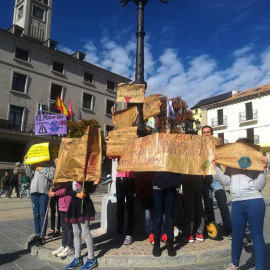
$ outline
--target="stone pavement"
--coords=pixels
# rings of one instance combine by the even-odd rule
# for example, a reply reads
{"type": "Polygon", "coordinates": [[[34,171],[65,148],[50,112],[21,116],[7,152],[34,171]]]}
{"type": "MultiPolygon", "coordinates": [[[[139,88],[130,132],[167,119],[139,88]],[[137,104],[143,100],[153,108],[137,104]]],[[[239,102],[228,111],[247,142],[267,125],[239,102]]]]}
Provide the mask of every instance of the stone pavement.
{"type": "MultiPolygon", "coordinates": [[[[101,199],[104,194],[97,193],[92,196],[97,211],[96,220],[91,226],[91,231],[94,238],[95,248],[95,254],[98,258],[99,264],[98,270],[117,269],[161,269],[165,270],[182,269],[223,269],[223,266],[230,261],[230,242],[225,236],[221,242],[208,239],[202,243],[187,244],[175,243],[178,249],[176,257],[168,257],[166,250],[162,251],[162,257],[156,258],[151,255],[152,249],[144,235],[135,235],[135,242],[129,246],[115,246],[108,243],[111,236],[103,234],[100,229],[100,219],[101,199]]],[[[52,256],[51,251],[61,245],[61,239],[54,238],[49,240],[44,247],[40,248],[33,247],[31,251],[25,248],[27,239],[34,231],[33,219],[30,200],[24,198],[21,200],[16,198],[6,199],[2,197],[0,200],[0,270],[8,269],[49,269],[64,269],[66,264],[73,259],[73,255],[63,259],[52,256]]],[[[243,252],[241,259],[241,265],[240,269],[254,269],[254,258],[252,244],[243,252]]],[[[268,255],[270,250],[270,198],[266,199],[267,208],[267,212],[265,220],[265,238],[268,255]]],[[[217,223],[221,222],[219,211],[216,211],[217,223]]],[[[266,269],[270,269],[270,258],[267,258],[266,269]]],[[[83,256],[86,253],[85,244],[83,244],[83,256]]]]}

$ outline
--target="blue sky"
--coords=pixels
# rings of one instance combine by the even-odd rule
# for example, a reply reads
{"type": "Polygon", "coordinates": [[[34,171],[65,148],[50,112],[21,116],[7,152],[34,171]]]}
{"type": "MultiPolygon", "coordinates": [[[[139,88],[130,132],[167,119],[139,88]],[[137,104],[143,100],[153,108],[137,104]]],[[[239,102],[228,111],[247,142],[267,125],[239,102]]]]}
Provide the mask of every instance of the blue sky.
{"type": "MultiPolygon", "coordinates": [[[[187,102],[190,107],[196,104],[199,100],[235,89],[242,91],[261,85],[270,83],[270,0],[170,0],[169,4],[164,4],[157,0],[150,0],[145,8],[145,79],[148,85],[147,95],[154,93],[161,93],[170,97],[180,96],[187,102]]],[[[136,48],[137,6],[131,2],[125,7],[121,7],[118,0],[53,0],[53,6],[51,38],[59,42],[58,49],[70,53],[80,50],[87,54],[87,61],[134,80],[135,53],[136,48]]],[[[6,29],[12,24],[14,0],[1,0],[0,27],[6,29]]]]}

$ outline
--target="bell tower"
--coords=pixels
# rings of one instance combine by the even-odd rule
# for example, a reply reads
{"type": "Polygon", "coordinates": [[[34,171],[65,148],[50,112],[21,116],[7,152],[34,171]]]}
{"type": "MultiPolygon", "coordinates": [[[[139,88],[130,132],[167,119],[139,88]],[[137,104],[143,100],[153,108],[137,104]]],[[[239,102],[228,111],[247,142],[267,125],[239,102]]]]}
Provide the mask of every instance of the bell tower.
{"type": "Polygon", "coordinates": [[[42,42],[46,41],[46,40],[50,39],[51,18],[52,12],[52,0],[15,0],[14,14],[13,19],[13,25],[17,25],[24,29],[24,35],[33,38],[42,42]]]}

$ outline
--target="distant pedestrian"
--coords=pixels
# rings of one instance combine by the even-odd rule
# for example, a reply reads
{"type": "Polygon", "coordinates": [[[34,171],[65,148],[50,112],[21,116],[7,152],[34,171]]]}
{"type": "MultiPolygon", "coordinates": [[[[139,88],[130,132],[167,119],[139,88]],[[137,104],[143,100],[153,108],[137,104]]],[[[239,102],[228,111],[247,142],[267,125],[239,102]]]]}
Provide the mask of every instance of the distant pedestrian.
{"type": "Polygon", "coordinates": [[[8,172],[5,172],[5,174],[2,178],[1,180],[2,192],[6,193],[5,194],[5,198],[9,198],[10,186],[10,179],[8,175],[8,172]]]}
{"type": "MultiPolygon", "coordinates": [[[[245,234],[246,227],[248,222],[253,242],[255,257],[255,270],[264,270],[265,268],[266,249],[263,234],[264,220],[266,209],[265,203],[262,194],[262,190],[266,183],[266,177],[268,160],[266,156],[262,156],[262,171],[256,171],[239,169],[227,167],[224,174],[218,164],[218,160],[215,156],[212,161],[212,162],[215,167],[219,179],[223,185],[230,185],[230,191],[232,199],[232,209],[231,213],[232,229],[232,241],[231,262],[225,270],[234,270],[239,269],[239,263],[242,250],[242,245],[245,234]]],[[[248,138],[243,138],[236,141],[243,143],[253,143],[248,138]]]]}
{"type": "Polygon", "coordinates": [[[18,188],[19,184],[18,175],[19,168],[17,167],[16,167],[13,172],[12,176],[11,177],[11,182],[10,186],[11,185],[9,193],[9,197],[11,197],[12,192],[15,187],[15,189],[17,198],[19,198],[20,194],[19,196],[19,186],[18,188]]]}
{"type": "Polygon", "coordinates": [[[27,197],[29,200],[30,196],[30,181],[31,181],[30,177],[26,174],[25,174],[22,179],[21,186],[20,197],[22,200],[22,196],[25,189],[27,193],[27,197]]]}

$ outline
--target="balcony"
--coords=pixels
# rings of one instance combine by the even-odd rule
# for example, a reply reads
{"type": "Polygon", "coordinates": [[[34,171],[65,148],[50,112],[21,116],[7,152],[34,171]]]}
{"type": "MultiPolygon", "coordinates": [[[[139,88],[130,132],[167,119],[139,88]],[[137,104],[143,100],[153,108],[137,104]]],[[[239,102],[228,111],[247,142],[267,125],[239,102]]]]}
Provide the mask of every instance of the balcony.
{"type": "Polygon", "coordinates": [[[259,137],[261,136],[257,135],[254,135],[254,144],[259,144],[260,142],[259,141],[259,137]]]}
{"type": "Polygon", "coordinates": [[[222,129],[227,127],[227,116],[222,117],[224,118],[212,118],[211,121],[212,128],[217,129],[222,129]]]}
{"type": "Polygon", "coordinates": [[[9,123],[9,120],[1,119],[0,119],[0,129],[14,131],[24,132],[31,133],[29,132],[34,132],[34,128],[35,128],[34,124],[22,124],[24,123],[13,124],[9,123]]]}
{"type": "Polygon", "coordinates": [[[244,112],[239,113],[239,121],[240,125],[251,124],[253,124],[257,122],[258,120],[258,115],[257,110],[252,110],[250,113],[244,112]]]}

